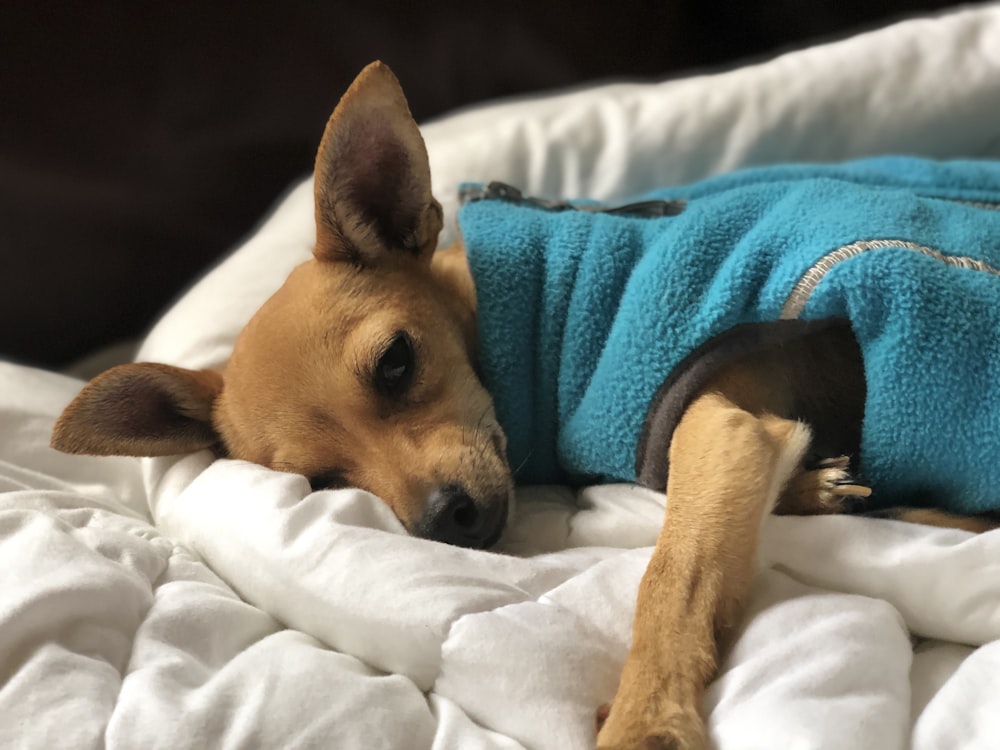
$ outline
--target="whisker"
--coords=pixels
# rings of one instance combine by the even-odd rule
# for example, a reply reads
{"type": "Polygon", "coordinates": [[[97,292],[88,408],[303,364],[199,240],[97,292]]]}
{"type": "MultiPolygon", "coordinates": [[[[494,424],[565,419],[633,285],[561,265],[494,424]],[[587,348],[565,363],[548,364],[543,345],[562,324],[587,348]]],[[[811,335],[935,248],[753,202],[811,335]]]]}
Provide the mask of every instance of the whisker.
{"type": "Polygon", "coordinates": [[[533,452],[529,451],[519,465],[511,472],[512,476],[516,476],[524,467],[526,465],[533,452]]]}
{"type": "Polygon", "coordinates": [[[487,416],[489,412],[489,408],[487,406],[483,411],[476,425],[475,432],[477,438],[482,428],[482,425],[487,416]]]}

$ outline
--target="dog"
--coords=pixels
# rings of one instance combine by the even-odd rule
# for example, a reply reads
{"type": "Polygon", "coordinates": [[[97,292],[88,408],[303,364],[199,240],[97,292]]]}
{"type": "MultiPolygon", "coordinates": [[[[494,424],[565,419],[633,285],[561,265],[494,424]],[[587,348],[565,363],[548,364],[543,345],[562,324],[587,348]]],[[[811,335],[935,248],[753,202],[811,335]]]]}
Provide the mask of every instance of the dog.
{"type": "MultiPolygon", "coordinates": [[[[222,373],[141,362],[112,368],[89,383],[56,422],[52,447],[70,453],[145,456],[180,454],[202,449],[308,477],[314,488],[360,487],[384,499],[411,534],[460,546],[488,548],[500,538],[510,512],[514,483],[508,431],[484,382],[480,310],[488,301],[477,286],[464,242],[437,250],[443,210],[432,195],[427,152],[398,82],[386,65],[372,63],[351,85],[332,114],[319,147],[315,174],[316,242],[311,259],[297,268],[244,328],[222,373]]],[[[709,744],[700,705],[727,637],[738,622],[754,577],[759,529],[769,513],[824,514],[850,510],[872,493],[854,474],[868,389],[861,345],[851,324],[826,320],[753,334],[754,346],[731,342],[699,378],[683,378],[687,394],[679,401],[662,398],[641,439],[640,479],[667,492],[666,520],[639,590],[631,647],[613,700],[596,711],[599,748],[704,748],[709,744]]],[[[995,527],[994,519],[925,509],[895,510],[881,515],[977,531],[995,527]]],[[[501,199],[541,213],[576,210],[561,204],[552,207],[500,188],[501,199]]],[[[685,210],[677,201],[663,201],[657,210],[666,215],[685,210]]],[[[584,482],[607,474],[582,472],[570,476],[584,482]]]]}

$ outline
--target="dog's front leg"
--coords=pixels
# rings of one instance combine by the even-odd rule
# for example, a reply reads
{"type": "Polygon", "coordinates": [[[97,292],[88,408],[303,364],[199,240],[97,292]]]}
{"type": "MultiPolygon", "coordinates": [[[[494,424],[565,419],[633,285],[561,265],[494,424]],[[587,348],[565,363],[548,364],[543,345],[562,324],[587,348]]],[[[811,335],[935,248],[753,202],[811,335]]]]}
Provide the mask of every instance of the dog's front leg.
{"type": "Polygon", "coordinates": [[[650,562],[640,585],[632,642],[613,704],[598,711],[598,748],[626,750],[661,748],[691,749],[707,747],[706,727],[700,712],[705,687],[716,671],[719,641],[737,622],[757,568],[756,550],[760,524],[792,474],[798,470],[811,438],[806,425],[774,416],[750,414],[719,393],[700,395],[681,419],[671,443],[666,518],[650,562]]]}

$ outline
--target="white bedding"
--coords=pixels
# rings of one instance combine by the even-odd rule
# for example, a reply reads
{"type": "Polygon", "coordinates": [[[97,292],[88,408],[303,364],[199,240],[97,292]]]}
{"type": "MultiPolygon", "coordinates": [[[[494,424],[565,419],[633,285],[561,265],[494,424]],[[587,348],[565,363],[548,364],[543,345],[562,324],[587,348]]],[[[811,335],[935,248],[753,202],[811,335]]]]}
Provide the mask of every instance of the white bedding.
{"type": "MultiPolygon", "coordinates": [[[[311,492],[304,478],[198,454],[172,460],[101,459],[64,456],[45,448],[53,419],[82,385],[73,378],[0,363],[0,748],[434,748],[585,748],[591,746],[593,709],[612,696],[628,642],[635,591],[663,516],[663,497],[629,485],[588,488],[575,497],[564,488],[525,488],[499,554],[453,548],[407,537],[386,507],[363,491],[311,492]]],[[[425,126],[436,192],[453,218],[455,185],[462,180],[502,179],[536,194],[617,197],[755,162],[838,159],[885,151],[941,156],[1000,156],[1000,8],[983,6],[936,19],[910,22],[733,72],[654,85],[616,85],[474,110],[425,126]]],[[[712,736],[718,748],[1000,748],[1000,531],[982,535],[851,517],[772,519],[764,529],[763,563],[746,622],[705,700],[712,736]]],[[[144,342],[139,357],[197,367],[221,364],[245,319],[307,253],[312,238],[310,184],[296,187],[254,237],[181,300],[144,342]]]]}

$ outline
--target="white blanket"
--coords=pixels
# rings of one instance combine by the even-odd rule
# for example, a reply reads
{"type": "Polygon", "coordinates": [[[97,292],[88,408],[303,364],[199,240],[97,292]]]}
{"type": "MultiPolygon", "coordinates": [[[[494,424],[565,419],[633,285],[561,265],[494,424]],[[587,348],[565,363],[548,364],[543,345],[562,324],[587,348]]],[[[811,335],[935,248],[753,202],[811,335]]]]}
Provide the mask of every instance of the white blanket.
{"type": "MultiPolygon", "coordinates": [[[[585,748],[592,745],[593,709],[612,696],[628,643],[636,589],[663,516],[664,498],[636,487],[526,488],[500,554],[459,549],[408,537],[382,502],[354,490],[311,492],[305,479],[203,454],[146,461],[62,456],[46,448],[51,422],[82,384],[71,378],[0,363],[0,748],[518,748],[585,748]]],[[[985,7],[888,29],[729,73],[646,86],[618,85],[472,111],[425,127],[438,194],[452,216],[454,185],[461,180],[502,179],[534,193],[617,197],[747,164],[781,160],[835,159],[893,150],[937,156],[1000,156],[1000,8],[985,7]]],[[[712,737],[718,748],[995,748],[1000,746],[1000,531],[981,535],[850,517],[772,519],[764,529],[764,565],[744,624],[705,700],[712,737]]],[[[312,236],[310,185],[297,187],[248,243],[192,290],[146,339],[140,357],[198,367],[222,363],[242,322],[308,251],[312,236]]]]}

